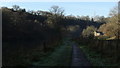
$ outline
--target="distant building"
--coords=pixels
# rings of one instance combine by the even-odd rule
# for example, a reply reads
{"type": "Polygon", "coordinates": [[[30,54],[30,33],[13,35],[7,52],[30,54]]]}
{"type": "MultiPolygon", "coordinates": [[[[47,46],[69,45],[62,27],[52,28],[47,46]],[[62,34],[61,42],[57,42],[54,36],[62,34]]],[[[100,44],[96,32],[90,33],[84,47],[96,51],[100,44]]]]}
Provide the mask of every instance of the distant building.
{"type": "Polygon", "coordinates": [[[102,32],[98,31],[94,31],[94,36],[99,36],[104,35],[102,32]]]}

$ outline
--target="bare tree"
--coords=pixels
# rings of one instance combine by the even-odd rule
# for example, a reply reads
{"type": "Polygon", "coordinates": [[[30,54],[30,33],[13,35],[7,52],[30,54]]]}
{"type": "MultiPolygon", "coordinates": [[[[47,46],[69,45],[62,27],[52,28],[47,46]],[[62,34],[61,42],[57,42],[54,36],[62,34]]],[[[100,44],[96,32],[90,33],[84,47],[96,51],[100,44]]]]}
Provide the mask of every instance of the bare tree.
{"type": "Polygon", "coordinates": [[[58,15],[62,16],[64,12],[64,9],[60,8],[61,7],[54,5],[56,6],[52,6],[50,10],[50,12],[56,15],[58,15]]]}
{"type": "Polygon", "coordinates": [[[54,23],[56,27],[58,27],[59,26],[61,22],[63,17],[64,17],[64,9],[63,9],[58,6],[52,6],[49,10],[51,14],[52,12],[52,14],[48,19],[52,21],[53,25],[54,23]],[[56,25],[57,25],[58,26],[56,26],[56,25]]]}
{"type": "Polygon", "coordinates": [[[12,6],[14,11],[16,11],[20,9],[21,8],[17,5],[14,5],[12,6]]]}

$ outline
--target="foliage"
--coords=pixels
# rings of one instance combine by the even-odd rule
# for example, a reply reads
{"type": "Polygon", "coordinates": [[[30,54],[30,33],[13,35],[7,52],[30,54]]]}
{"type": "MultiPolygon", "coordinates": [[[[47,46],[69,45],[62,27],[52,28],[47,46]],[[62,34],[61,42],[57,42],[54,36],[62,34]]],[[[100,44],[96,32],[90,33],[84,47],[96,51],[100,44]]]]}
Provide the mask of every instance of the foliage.
{"type": "Polygon", "coordinates": [[[106,23],[107,20],[108,19],[103,16],[100,16],[96,15],[94,18],[94,21],[105,23],[106,23]]]}
{"type": "Polygon", "coordinates": [[[118,21],[119,19],[118,15],[119,17],[118,12],[118,8],[116,7],[112,9],[109,14],[110,16],[108,19],[107,23],[100,26],[99,30],[105,33],[106,35],[107,36],[112,37],[116,36],[116,38],[119,38],[120,36],[120,26],[119,28],[120,25],[118,21]]]}
{"type": "Polygon", "coordinates": [[[70,66],[71,60],[71,50],[72,52],[71,42],[70,42],[67,40],[63,40],[62,44],[61,44],[57,47],[55,49],[52,53],[47,56],[41,58],[38,62],[34,62],[33,65],[36,66],[70,66]]]}
{"type": "Polygon", "coordinates": [[[89,26],[85,29],[84,29],[82,33],[83,37],[87,37],[91,38],[94,37],[94,31],[97,29],[93,26],[89,26]]]}
{"type": "Polygon", "coordinates": [[[83,20],[88,20],[89,22],[90,18],[89,16],[81,16],[80,19],[83,20]]]}
{"type": "Polygon", "coordinates": [[[80,47],[84,52],[89,60],[90,60],[94,67],[95,66],[102,66],[106,68],[107,66],[111,66],[109,67],[114,68],[114,66],[119,66],[120,62],[120,54],[119,56],[120,47],[116,45],[119,44],[120,44],[118,41],[119,40],[99,40],[93,39],[95,40],[91,39],[84,39],[78,38],[76,39],[72,39],[75,41],[78,43],[79,43],[80,47]]]}
{"type": "MultiPolygon", "coordinates": [[[[39,53],[40,53],[46,49],[47,52],[49,52],[49,49],[56,47],[54,45],[58,46],[57,45],[60,41],[62,39],[67,36],[71,33],[71,38],[75,33],[75,35],[78,34],[77,38],[78,37],[86,26],[90,26],[92,25],[97,28],[103,23],[99,23],[91,21],[90,22],[88,15],[86,19],[82,20],[81,19],[74,16],[65,16],[64,14],[64,10],[58,6],[52,6],[50,9],[50,11],[46,11],[36,10],[38,11],[31,10],[27,11],[24,9],[20,8],[20,6],[16,5],[14,5],[13,8],[2,7],[0,10],[2,9],[2,32],[3,50],[3,65],[7,65],[5,66],[11,65],[15,65],[20,64],[27,65],[26,62],[29,65],[30,62],[34,61],[38,61],[40,56],[45,55],[43,54],[39,55],[39,53]],[[75,27],[80,26],[78,30],[78,31],[72,33],[72,32],[67,29],[71,26],[75,27]],[[34,42],[34,44],[37,40],[39,43],[39,45],[33,44],[31,43],[34,42]],[[29,42],[30,44],[28,45],[24,42],[29,42]],[[11,44],[14,43],[18,43],[18,45],[16,44],[11,44]],[[36,50],[34,53],[34,49],[36,50]],[[21,46],[20,44],[21,42],[21,46]],[[25,59],[22,59],[23,58],[25,59]],[[20,61],[22,62],[19,62],[20,61]]],[[[62,48],[60,51],[60,53],[66,51],[65,48],[62,52],[62,48]]],[[[62,54],[61,56],[63,56],[62,54]]],[[[59,61],[61,61],[60,59],[59,61]]],[[[68,50],[69,52],[69,49],[68,50]]]]}
{"type": "Polygon", "coordinates": [[[118,28],[117,25],[118,27],[117,23],[105,23],[107,24],[103,24],[99,29],[101,31],[107,35],[105,36],[107,36],[111,37],[116,36],[117,32],[116,34],[118,28]]]}
{"type": "MultiPolygon", "coordinates": [[[[102,24],[100,23],[96,23],[92,21],[91,21],[88,19],[80,20],[82,19],[72,16],[64,16],[64,10],[58,6],[52,6],[50,9],[50,11],[42,11],[40,10],[36,11],[32,11],[34,10],[26,12],[25,9],[23,9],[16,5],[14,5],[12,9],[5,7],[0,8],[2,9],[3,23],[3,41],[11,41],[16,39],[16,41],[19,40],[19,41],[21,40],[25,41],[26,40],[33,40],[37,39],[44,40],[46,39],[47,40],[57,36],[59,39],[63,37],[68,31],[68,27],[72,25],[72,26],[77,25],[82,26],[80,27],[79,28],[79,32],[75,32],[81,34],[82,30],[87,26],[94,25],[92,26],[98,27],[102,24]],[[64,32],[63,30],[64,28],[64,32]]],[[[86,17],[89,18],[89,16],[86,17]]]]}
{"type": "Polygon", "coordinates": [[[80,47],[86,55],[87,57],[90,61],[92,63],[93,67],[95,67],[96,68],[96,66],[101,66],[102,68],[108,68],[109,67],[109,68],[114,68],[114,66],[119,66],[119,63],[113,63],[111,62],[111,58],[107,57],[107,58],[103,58],[101,57],[102,55],[101,53],[99,53],[90,49],[88,46],[85,45],[80,45],[80,47]],[[111,62],[111,63],[110,62],[111,62]],[[111,64],[112,63],[112,64],[111,64]]]}

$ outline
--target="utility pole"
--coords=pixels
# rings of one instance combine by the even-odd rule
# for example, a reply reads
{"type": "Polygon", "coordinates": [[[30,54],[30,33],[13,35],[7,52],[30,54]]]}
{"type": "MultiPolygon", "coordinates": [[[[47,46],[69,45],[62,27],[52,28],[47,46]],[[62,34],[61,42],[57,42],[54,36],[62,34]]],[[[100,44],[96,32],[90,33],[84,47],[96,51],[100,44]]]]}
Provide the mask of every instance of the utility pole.
{"type": "Polygon", "coordinates": [[[94,9],[94,18],[93,16],[95,22],[96,11],[94,9]]]}
{"type": "Polygon", "coordinates": [[[91,21],[94,22],[95,21],[96,11],[94,9],[93,15],[91,21]]]}

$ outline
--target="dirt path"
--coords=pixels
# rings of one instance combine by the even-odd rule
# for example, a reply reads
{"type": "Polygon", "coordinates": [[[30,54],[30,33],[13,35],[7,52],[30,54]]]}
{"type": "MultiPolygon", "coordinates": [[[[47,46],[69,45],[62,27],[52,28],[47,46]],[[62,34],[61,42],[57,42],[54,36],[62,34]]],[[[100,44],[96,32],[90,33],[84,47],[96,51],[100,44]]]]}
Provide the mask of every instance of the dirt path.
{"type": "Polygon", "coordinates": [[[78,68],[85,68],[83,67],[87,68],[91,68],[91,64],[90,63],[87,59],[85,55],[82,51],[75,42],[74,44],[73,42],[72,47],[72,62],[71,66],[81,66],[78,68]]]}

